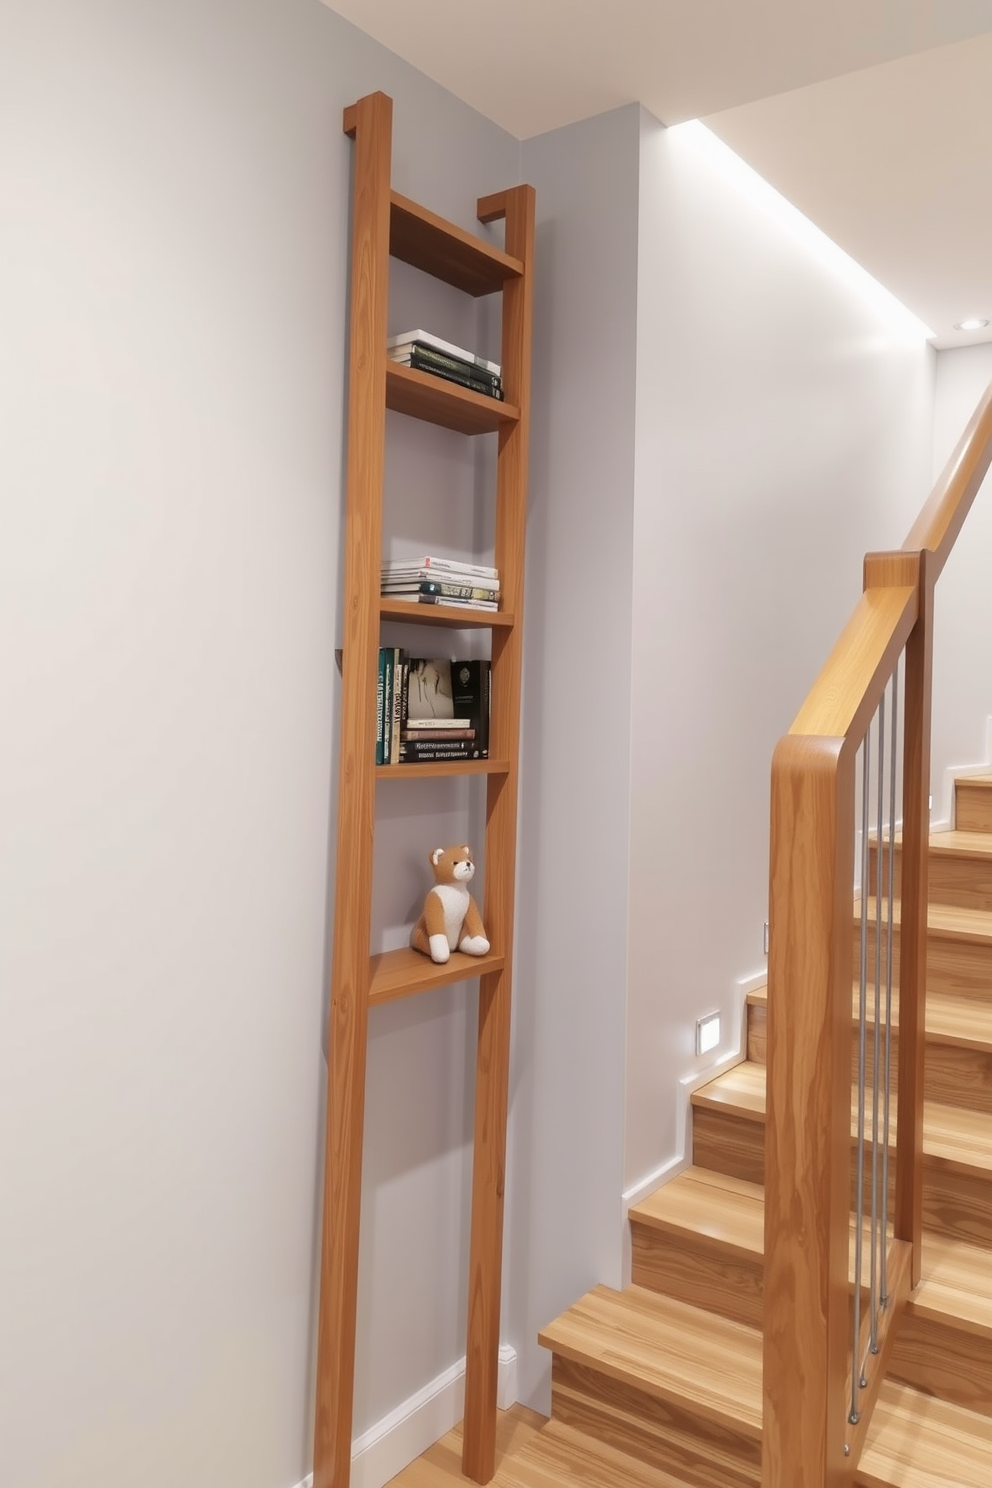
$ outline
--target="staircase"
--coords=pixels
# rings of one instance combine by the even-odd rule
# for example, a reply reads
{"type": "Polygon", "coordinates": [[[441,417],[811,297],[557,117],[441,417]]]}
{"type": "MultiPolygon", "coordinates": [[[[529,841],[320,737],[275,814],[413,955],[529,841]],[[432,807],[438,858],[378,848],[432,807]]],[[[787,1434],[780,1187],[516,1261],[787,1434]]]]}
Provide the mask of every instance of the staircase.
{"type": "MultiPolygon", "coordinates": [[[[631,1211],[633,1283],[621,1293],[597,1286],[548,1326],[539,1339],[553,1354],[552,1418],[540,1448],[549,1458],[526,1484],[654,1485],[658,1488],[754,1488],[761,1480],[765,1067],[765,992],[749,997],[746,1060],[693,1095],[692,1166],[631,1211]],[[554,1469],[555,1456],[583,1462],[581,1477],[554,1469]]],[[[930,842],[924,1150],[923,1279],[906,1308],[854,1481],[865,1488],[989,1488],[992,1483],[992,776],[961,778],[956,785],[956,830],[933,835],[930,842]]],[[[896,929],[894,976],[900,962],[896,929]]]]}

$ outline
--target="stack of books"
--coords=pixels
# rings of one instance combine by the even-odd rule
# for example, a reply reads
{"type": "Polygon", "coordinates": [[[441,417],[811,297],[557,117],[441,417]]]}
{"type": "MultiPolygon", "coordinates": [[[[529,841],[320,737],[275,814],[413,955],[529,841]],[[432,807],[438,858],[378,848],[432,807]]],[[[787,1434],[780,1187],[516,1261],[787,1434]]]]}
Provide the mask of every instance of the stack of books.
{"type": "Polygon", "coordinates": [[[412,368],[430,373],[499,400],[503,399],[500,365],[458,347],[418,328],[391,338],[387,341],[387,354],[389,359],[412,368]]]}
{"type": "Polygon", "coordinates": [[[382,596],[416,603],[439,604],[492,611],[498,610],[500,589],[498,572],[496,568],[426,555],[421,559],[382,562],[380,585],[382,596]]]}
{"type": "Polygon", "coordinates": [[[411,657],[400,648],[381,648],[379,653],[376,764],[411,763],[488,758],[491,673],[490,661],[411,657]]]}

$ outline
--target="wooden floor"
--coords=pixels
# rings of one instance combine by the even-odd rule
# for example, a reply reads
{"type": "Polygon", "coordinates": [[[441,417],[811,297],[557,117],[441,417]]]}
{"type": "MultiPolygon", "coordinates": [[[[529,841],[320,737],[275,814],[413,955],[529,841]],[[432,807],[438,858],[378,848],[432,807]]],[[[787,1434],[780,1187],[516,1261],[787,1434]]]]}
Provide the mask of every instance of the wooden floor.
{"type": "MultiPolygon", "coordinates": [[[[685,1484],[586,1435],[518,1405],[499,1413],[497,1432],[497,1470],[490,1488],[597,1488],[685,1488],[685,1484]]],[[[462,1432],[460,1424],[390,1482],[389,1488],[450,1488],[470,1482],[461,1475],[462,1432]]]]}

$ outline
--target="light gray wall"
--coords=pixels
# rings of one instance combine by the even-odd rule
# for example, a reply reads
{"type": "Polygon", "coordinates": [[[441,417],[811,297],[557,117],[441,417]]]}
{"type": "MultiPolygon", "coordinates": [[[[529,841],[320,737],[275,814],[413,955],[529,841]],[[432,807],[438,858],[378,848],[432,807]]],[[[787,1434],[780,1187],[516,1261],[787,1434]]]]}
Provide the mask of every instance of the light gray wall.
{"type": "Polygon", "coordinates": [[[507,1245],[506,1334],[519,1352],[520,1399],[548,1409],[549,1358],[534,1344],[537,1330],[597,1280],[619,1284],[621,1265],[620,1179],[622,1163],[623,1039],[627,951],[630,659],[637,224],[637,109],[627,108],[525,141],[521,173],[536,186],[538,204],[530,518],[528,537],[522,782],[507,1245]]]}
{"type": "Polygon", "coordinates": [[[694,1052],[695,1019],[717,1009],[723,1013],[723,1043],[707,1064],[736,1047],[740,1032],[736,980],[763,968],[762,928],[767,912],[769,773],[773,744],[786,730],[860,594],[863,552],[898,545],[930,485],[933,354],[924,343],[894,336],[861,294],[826,266],[787,226],[765,193],[695,153],[646,113],[642,115],[633,594],[630,917],[625,1185],[631,1188],[680,1153],[677,1081],[702,1067],[694,1052]]]}
{"type": "MultiPolygon", "coordinates": [[[[933,820],[948,820],[953,806],[951,783],[954,768],[990,762],[992,706],[992,590],[989,579],[992,544],[992,480],[986,479],[938,584],[935,601],[932,761],[933,820]]],[[[938,476],[992,378],[992,343],[937,353],[934,449],[934,477],[938,476]]]]}
{"type": "MultiPolygon", "coordinates": [[[[395,96],[394,184],[471,227],[476,196],[518,180],[519,145],[312,0],[52,0],[42,5],[4,5],[0,17],[0,656],[2,660],[0,924],[0,1481],[23,1488],[179,1488],[290,1488],[309,1468],[313,1281],[323,1104],[328,880],[335,780],[350,145],[341,132],[341,107],[377,87],[395,96]]],[[[359,1433],[463,1353],[471,996],[464,987],[373,1015],[355,1431],[359,1433]]],[[[469,547],[485,530],[487,452],[391,418],[387,502],[398,544],[469,547]]],[[[395,943],[428,883],[424,853],[465,817],[457,790],[414,799],[403,784],[382,800],[388,863],[376,884],[376,943],[395,943]]],[[[395,315],[473,334],[462,310],[409,274],[397,276],[395,315]]]]}

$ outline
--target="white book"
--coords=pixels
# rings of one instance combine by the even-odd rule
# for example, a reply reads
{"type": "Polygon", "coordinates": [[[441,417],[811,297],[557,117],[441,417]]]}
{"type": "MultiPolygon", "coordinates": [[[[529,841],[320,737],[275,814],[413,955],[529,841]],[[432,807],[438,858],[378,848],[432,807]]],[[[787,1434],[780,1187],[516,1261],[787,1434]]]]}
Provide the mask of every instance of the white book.
{"type": "Polygon", "coordinates": [[[421,575],[426,579],[436,578],[443,582],[443,575],[447,573],[472,576],[493,581],[488,587],[498,587],[498,569],[494,567],[469,563],[428,555],[423,558],[390,560],[381,562],[381,573],[382,577],[421,575]]]}
{"type": "Polygon", "coordinates": [[[413,330],[387,339],[387,350],[391,352],[401,348],[407,348],[417,341],[455,358],[483,369],[496,376],[501,376],[501,365],[459,347],[421,329],[413,330]]]}
{"type": "Polygon", "coordinates": [[[404,728],[409,731],[429,730],[468,729],[471,725],[471,719],[467,718],[441,717],[422,717],[420,718],[409,718],[404,721],[404,728]]]}

